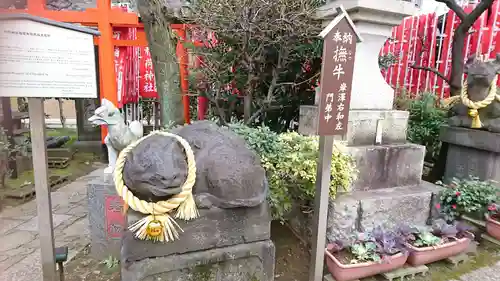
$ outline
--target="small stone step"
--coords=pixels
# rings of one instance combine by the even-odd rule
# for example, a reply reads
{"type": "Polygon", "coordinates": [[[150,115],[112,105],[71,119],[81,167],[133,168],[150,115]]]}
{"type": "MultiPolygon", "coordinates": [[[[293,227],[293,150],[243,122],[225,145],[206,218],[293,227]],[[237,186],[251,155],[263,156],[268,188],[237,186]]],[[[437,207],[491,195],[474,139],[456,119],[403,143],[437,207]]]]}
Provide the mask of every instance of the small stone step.
{"type": "Polygon", "coordinates": [[[476,241],[472,241],[467,249],[465,253],[468,254],[477,255],[477,248],[479,244],[480,243],[476,241]]]}
{"type": "Polygon", "coordinates": [[[382,276],[387,280],[391,281],[396,280],[398,279],[403,280],[406,278],[413,278],[417,275],[420,274],[423,276],[425,276],[429,270],[427,266],[423,265],[415,267],[407,265],[406,265],[402,268],[400,268],[393,271],[387,273],[383,273],[382,276]]]}
{"type": "MultiPolygon", "coordinates": [[[[336,281],[331,274],[328,274],[324,276],[323,281],[336,281]]],[[[361,281],[358,279],[354,280],[351,281],[361,281]]]]}
{"type": "Polygon", "coordinates": [[[486,234],[482,234],[481,237],[484,241],[485,240],[490,243],[494,244],[498,246],[500,246],[500,241],[486,234]]]}
{"type": "Polygon", "coordinates": [[[461,254],[447,258],[445,261],[453,265],[454,267],[458,267],[461,263],[464,263],[469,260],[469,256],[467,254],[463,253],[461,254]]]}

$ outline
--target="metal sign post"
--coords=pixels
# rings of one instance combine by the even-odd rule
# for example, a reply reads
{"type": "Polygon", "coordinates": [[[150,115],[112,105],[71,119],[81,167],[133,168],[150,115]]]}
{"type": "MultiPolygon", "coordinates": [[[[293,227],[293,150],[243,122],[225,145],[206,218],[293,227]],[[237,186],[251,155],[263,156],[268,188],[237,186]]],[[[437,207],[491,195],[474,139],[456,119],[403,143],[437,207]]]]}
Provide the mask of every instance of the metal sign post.
{"type": "Polygon", "coordinates": [[[324,41],[323,50],[323,57],[320,84],[320,100],[318,112],[318,124],[317,131],[319,136],[319,157],[317,171],[313,226],[312,254],[309,281],[320,281],[323,277],[324,256],[327,225],[328,204],[331,172],[331,160],[333,149],[334,137],[345,135],[347,130],[354,64],[354,59],[356,48],[356,43],[362,41],[353,23],[342,6],[337,9],[338,15],[320,34],[324,41]]]}
{"type": "Polygon", "coordinates": [[[53,225],[50,188],[48,182],[48,173],[45,126],[44,99],[57,97],[70,98],[97,98],[97,86],[93,37],[100,34],[94,30],[70,24],[62,23],[26,14],[8,14],[0,16],[0,40],[2,44],[1,57],[4,59],[0,65],[0,97],[28,97],[35,188],[36,196],[39,235],[41,250],[42,281],[54,281],[58,280],[56,273],[53,225]]]}

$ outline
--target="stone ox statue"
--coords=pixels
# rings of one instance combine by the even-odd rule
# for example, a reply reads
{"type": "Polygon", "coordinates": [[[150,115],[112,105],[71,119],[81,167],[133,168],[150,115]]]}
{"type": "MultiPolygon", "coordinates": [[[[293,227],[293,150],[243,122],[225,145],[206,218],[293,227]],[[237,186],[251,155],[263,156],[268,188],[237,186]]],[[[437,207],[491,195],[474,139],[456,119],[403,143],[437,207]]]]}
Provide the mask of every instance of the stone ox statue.
{"type": "MultiPolygon", "coordinates": [[[[172,129],[171,133],[181,136],[189,143],[195,155],[197,172],[195,185],[193,191],[198,208],[209,208],[213,206],[220,208],[253,207],[262,203],[265,199],[267,188],[265,172],[260,164],[260,160],[254,152],[248,149],[244,140],[227,129],[208,121],[200,121],[192,124],[172,129]]],[[[174,139],[157,135],[149,137],[137,145],[127,156],[123,172],[124,182],[134,194],[140,199],[154,202],[167,199],[180,192],[187,175],[187,164],[182,146],[174,139]]]]}
{"type": "Polygon", "coordinates": [[[122,114],[111,102],[106,99],[103,99],[100,107],[95,110],[94,115],[88,119],[93,125],[106,126],[108,127],[108,134],[105,138],[105,143],[107,148],[109,165],[104,171],[105,173],[109,174],[113,172],[119,152],[130,144],[143,136],[143,124],[139,121],[133,121],[128,125],[126,124],[122,114]]]}
{"type": "MultiPolygon", "coordinates": [[[[217,245],[221,247],[264,240],[268,239],[270,218],[267,208],[266,196],[268,189],[265,172],[256,153],[249,149],[243,139],[225,127],[220,127],[210,121],[199,121],[192,124],[175,128],[168,131],[187,140],[194,154],[196,165],[196,179],[192,191],[200,216],[187,222],[180,220],[179,224],[183,230],[179,239],[165,243],[156,243],[136,239],[131,231],[126,230],[123,237],[121,255],[124,264],[152,257],[159,257],[211,249],[217,245]]],[[[187,179],[187,167],[186,154],[182,146],[175,138],[158,135],[153,135],[143,140],[127,154],[123,169],[123,179],[125,184],[134,195],[141,200],[156,202],[168,199],[181,191],[181,186],[187,179]]],[[[128,224],[135,222],[142,217],[138,213],[128,210],[128,224]]],[[[166,278],[161,280],[175,280],[166,278]]]]}
{"type": "Polygon", "coordinates": [[[497,54],[495,60],[491,61],[480,60],[474,56],[470,57],[465,64],[464,71],[467,75],[467,79],[463,86],[462,93],[460,96],[452,97],[452,100],[457,101],[450,110],[454,116],[449,119],[449,126],[455,126],[473,128],[482,128],[495,133],[500,133],[500,96],[497,92],[496,82],[497,76],[500,72],[500,54],[497,54]]]}

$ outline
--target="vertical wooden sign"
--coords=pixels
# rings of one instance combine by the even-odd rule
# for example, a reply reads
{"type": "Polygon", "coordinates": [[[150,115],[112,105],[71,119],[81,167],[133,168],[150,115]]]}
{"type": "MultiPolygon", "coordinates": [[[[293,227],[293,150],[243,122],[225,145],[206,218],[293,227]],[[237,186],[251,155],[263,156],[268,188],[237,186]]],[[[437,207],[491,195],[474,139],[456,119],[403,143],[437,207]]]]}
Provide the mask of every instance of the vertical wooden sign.
{"type": "Polygon", "coordinates": [[[332,28],[327,27],[322,33],[324,38],[323,61],[322,60],[320,99],[318,125],[318,133],[320,136],[333,135],[342,135],[346,134],[347,130],[349,106],[350,102],[356,45],[358,38],[352,26],[349,22],[348,18],[344,15],[332,28]]]}
{"type": "Polygon", "coordinates": [[[314,206],[312,253],[309,278],[310,281],[320,281],[323,277],[324,256],[326,235],[329,193],[331,172],[330,173],[334,135],[346,135],[347,129],[352,83],[356,45],[361,39],[346,11],[341,5],[337,10],[338,15],[320,34],[324,41],[321,75],[320,102],[319,101],[317,132],[319,136],[319,156],[317,169],[315,201],[314,206]]]}

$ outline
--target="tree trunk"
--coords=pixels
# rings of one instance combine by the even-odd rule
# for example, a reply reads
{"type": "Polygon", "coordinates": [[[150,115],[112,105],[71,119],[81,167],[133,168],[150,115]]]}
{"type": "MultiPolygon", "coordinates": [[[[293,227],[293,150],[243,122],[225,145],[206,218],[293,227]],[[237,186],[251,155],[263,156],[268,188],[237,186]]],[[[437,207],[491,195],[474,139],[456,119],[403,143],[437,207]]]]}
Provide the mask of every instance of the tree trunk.
{"type": "Polygon", "coordinates": [[[148,41],[155,73],[155,79],[160,100],[161,116],[161,125],[163,126],[184,124],[182,97],[180,85],[179,66],[176,54],[177,39],[170,26],[171,21],[168,17],[174,18],[174,10],[167,6],[167,1],[157,0],[138,0],[137,2],[140,15],[143,22],[148,41]]]}
{"type": "Polygon", "coordinates": [[[453,39],[452,46],[452,62],[450,76],[450,95],[453,96],[460,95],[461,90],[462,86],[462,77],[464,69],[464,61],[463,57],[464,53],[464,47],[466,35],[468,29],[464,29],[462,25],[459,25],[455,32],[453,39]]]}

